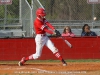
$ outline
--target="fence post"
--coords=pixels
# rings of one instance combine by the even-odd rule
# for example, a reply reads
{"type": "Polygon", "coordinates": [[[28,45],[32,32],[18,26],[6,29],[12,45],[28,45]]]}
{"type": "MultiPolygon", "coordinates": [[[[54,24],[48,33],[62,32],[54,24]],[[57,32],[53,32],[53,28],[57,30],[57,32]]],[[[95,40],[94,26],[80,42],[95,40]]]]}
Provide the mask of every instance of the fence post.
{"type": "Polygon", "coordinates": [[[5,3],[4,7],[5,9],[4,13],[5,11],[4,16],[5,14],[4,19],[4,29],[5,31],[5,26],[7,22],[7,5],[5,3]]]}
{"type": "Polygon", "coordinates": [[[92,24],[92,28],[93,30],[94,22],[94,2],[92,5],[92,22],[93,20],[92,24]]]}
{"type": "Polygon", "coordinates": [[[19,0],[19,23],[22,24],[22,18],[21,20],[22,14],[21,16],[22,11],[21,8],[21,4],[22,0],[19,0]]]}

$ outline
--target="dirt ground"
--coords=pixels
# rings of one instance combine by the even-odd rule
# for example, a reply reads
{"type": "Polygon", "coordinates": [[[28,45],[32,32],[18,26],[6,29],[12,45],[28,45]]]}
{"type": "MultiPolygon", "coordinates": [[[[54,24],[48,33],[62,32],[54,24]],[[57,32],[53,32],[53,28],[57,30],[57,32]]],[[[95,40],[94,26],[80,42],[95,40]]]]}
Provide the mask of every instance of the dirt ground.
{"type": "Polygon", "coordinates": [[[47,62],[45,63],[37,63],[25,64],[24,66],[20,66],[20,67],[16,64],[0,64],[0,75],[100,75],[100,62],[68,62],[68,65],[66,66],[61,66],[63,65],[59,62],[53,63],[55,62],[51,62],[47,63],[47,62]]]}

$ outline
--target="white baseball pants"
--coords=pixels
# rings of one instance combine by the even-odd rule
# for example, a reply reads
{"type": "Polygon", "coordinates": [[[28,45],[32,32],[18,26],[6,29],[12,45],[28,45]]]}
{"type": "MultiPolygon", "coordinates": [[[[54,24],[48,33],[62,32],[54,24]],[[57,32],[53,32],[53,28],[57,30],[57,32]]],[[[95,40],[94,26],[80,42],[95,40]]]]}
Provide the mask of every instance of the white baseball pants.
{"type": "Polygon", "coordinates": [[[35,38],[36,46],[36,53],[34,54],[32,54],[32,58],[34,59],[38,59],[41,55],[44,44],[45,45],[54,53],[58,52],[58,50],[54,45],[50,39],[45,35],[45,36],[42,34],[37,34],[35,38]]]}

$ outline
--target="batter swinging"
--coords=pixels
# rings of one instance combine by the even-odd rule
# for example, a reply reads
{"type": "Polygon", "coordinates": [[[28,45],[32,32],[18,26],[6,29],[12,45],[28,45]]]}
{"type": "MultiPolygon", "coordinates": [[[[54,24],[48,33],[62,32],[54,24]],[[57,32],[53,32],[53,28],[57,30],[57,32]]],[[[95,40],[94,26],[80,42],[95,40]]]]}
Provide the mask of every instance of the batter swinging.
{"type": "Polygon", "coordinates": [[[55,29],[45,18],[46,14],[44,9],[42,8],[38,8],[40,9],[37,9],[36,13],[37,17],[34,22],[34,25],[36,33],[35,41],[36,43],[36,53],[29,56],[25,58],[24,56],[21,60],[22,61],[19,61],[18,65],[20,66],[24,65],[24,63],[28,60],[33,60],[38,59],[41,55],[43,46],[46,45],[53,53],[60,61],[61,59],[61,61],[63,64],[63,66],[66,66],[67,64],[62,57],[58,51],[58,50],[51,41],[46,35],[46,32],[53,35],[57,35],[56,31],[55,33],[55,29]],[[48,29],[49,26],[50,29],[48,29]]]}

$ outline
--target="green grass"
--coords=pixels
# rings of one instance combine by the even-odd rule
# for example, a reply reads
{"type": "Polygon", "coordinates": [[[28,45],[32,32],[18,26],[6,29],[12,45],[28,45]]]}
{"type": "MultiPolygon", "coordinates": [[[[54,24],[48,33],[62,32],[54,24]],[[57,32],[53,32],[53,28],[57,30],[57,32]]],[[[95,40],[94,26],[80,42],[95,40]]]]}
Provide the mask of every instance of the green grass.
{"type": "MultiPolygon", "coordinates": [[[[74,60],[68,60],[70,59],[64,61],[69,62],[100,62],[100,59],[86,59],[74,60]]],[[[37,63],[37,62],[40,63],[43,62],[41,63],[50,62],[54,62],[52,63],[56,62],[54,63],[59,62],[61,61],[59,60],[32,60],[27,62],[32,63],[30,62],[34,63],[32,62],[37,63]]]]}
{"type": "MultiPolygon", "coordinates": [[[[31,60],[26,62],[27,63],[31,63],[29,64],[34,63],[51,63],[49,62],[53,63],[51,62],[56,63],[61,61],[59,60],[31,60]]],[[[100,62],[100,59],[84,59],[76,60],[72,60],[69,59],[65,61],[68,62],[100,62]]],[[[0,61],[0,64],[16,64],[20,61],[0,61]]]]}
{"type": "Polygon", "coordinates": [[[100,62],[100,59],[81,59],[79,60],[65,60],[68,62],[100,62]]]}

